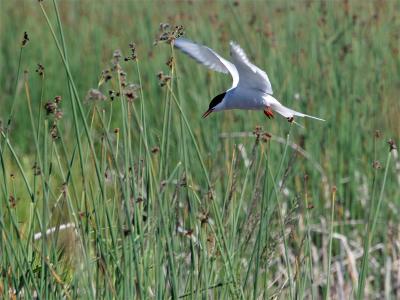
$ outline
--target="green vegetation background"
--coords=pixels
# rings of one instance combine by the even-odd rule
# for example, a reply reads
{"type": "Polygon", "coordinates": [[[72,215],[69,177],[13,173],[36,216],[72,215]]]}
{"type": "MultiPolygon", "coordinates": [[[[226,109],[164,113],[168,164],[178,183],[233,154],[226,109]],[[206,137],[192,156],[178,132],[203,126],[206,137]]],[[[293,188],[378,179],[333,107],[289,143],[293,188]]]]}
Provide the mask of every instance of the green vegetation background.
{"type": "MultiPolygon", "coordinates": [[[[0,245],[1,264],[0,295],[22,292],[28,295],[96,297],[202,297],[318,297],[329,293],[333,297],[362,297],[360,289],[371,295],[399,295],[398,278],[399,259],[400,162],[395,151],[387,165],[390,137],[397,141],[400,133],[400,14],[398,1],[271,1],[266,3],[259,1],[57,1],[68,55],[68,64],[78,95],[71,94],[64,65],[38,1],[4,1],[0,3],[0,63],[1,176],[0,245]],[[296,119],[305,127],[291,126],[284,118],[266,119],[261,111],[232,111],[214,114],[204,120],[200,117],[212,98],[230,86],[230,76],[211,72],[180,53],[172,53],[168,43],[153,44],[160,34],[160,23],[184,26],[185,37],[207,45],[228,59],[230,39],[238,42],[255,64],[266,70],[272,83],[275,97],[290,108],[326,119],[324,123],[312,120],[296,119]],[[140,84],[139,97],[131,103],[119,98],[110,101],[109,90],[119,91],[118,75],[99,88],[108,98],[103,101],[92,101],[85,96],[91,88],[97,88],[103,70],[109,67],[115,49],[120,49],[124,57],[129,55],[129,42],[136,44],[137,61],[120,62],[129,82],[140,84]],[[45,114],[44,103],[59,95],[63,98],[60,107],[64,115],[56,124],[61,138],[52,140],[49,134],[53,119],[45,114]],[[35,240],[33,234],[67,222],[74,222],[75,229],[61,243],[62,233],[35,240]],[[80,100],[99,162],[97,174],[82,116],[74,117],[72,102],[80,100]],[[157,74],[161,71],[173,78],[165,87],[160,86],[157,74]],[[22,37],[26,30],[30,40],[21,52],[20,73],[17,79],[22,37]],[[172,54],[174,58],[173,71],[165,64],[172,54]],[[368,256],[364,255],[365,244],[375,250],[368,256]],[[44,77],[37,73],[38,63],[44,66],[44,77]],[[251,133],[259,126],[260,140],[251,133]],[[273,138],[264,141],[267,131],[273,138]]],[[[42,4],[59,39],[60,33],[52,1],[44,0],[42,4]]]]}

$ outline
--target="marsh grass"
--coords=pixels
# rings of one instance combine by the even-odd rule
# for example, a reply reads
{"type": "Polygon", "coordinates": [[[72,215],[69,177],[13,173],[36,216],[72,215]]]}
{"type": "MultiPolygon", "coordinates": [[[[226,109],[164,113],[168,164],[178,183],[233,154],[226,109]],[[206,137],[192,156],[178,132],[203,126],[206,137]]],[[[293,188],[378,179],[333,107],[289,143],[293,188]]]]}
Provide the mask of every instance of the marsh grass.
{"type": "Polygon", "coordinates": [[[379,5],[372,3],[270,3],[268,19],[262,12],[264,4],[247,2],[191,3],[116,3],[40,1],[36,3],[21,2],[24,8],[18,11],[12,3],[3,3],[2,20],[8,30],[0,29],[3,47],[1,54],[2,119],[0,145],[0,189],[2,201],[0,208],[0,294],[2,298],[197,298],[361,299],[399,296],[399,187],[398,155],[394,142],[387,146],[386,139],[399,133],[397,92],[398,50],[395,43],[399,20],[395,2],[379,5]],[[175,52],[170,42],[183,28],[159,23],[166,21],[184,25],[187,37],[204,42],[221,52],[230,37],[237,39],[260,66],[265,65],[279,98],[292,107],[329,120],[324,124],[302,119],[305,128],[293,127],[282,119],[267,121],[257,112],[230,112],[218,114],[204,121],[199,118],[207,100],[230,84],[229,80],[208,71],[175,52]]]}

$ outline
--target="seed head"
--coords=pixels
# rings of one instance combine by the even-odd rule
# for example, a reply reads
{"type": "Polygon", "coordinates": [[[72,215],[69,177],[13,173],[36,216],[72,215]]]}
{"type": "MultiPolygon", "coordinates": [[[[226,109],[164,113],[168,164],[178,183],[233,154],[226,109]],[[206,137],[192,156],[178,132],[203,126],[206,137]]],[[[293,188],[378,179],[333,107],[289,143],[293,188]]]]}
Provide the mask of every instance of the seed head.
{"type": "Polygon", "coordinates": [[[61,96],[55,96],[54,100],[56,104],[59,104],[60,103],[62,99],[61,96]]]}
{"type": "Polygon", "coordinates": [[[159,84],[162,88],[163,87],[171,80],[171,76],[163,74],[163,73],[161,70],[158,74],[157,72],[157,77],[159,80],[159,84]]]}
{"type": "Polygon", "coordinates": [[[372,165],[373,168],[376,169],[381,169],[382,167],[381,163],[377,160],[375,160],[372,165]]]}
{"type": "Polygon", "coordinates": [[[57,139],[59,138],[57,126],[55,122],[52,125],[51,129],[50,127],[50,134],[53,140],[57,139]]]}
{"type": "Polygon", "coordinates": [[[261,137],[261,141],[263,142],[267,142],[271,139],[272,135],[270,133],[266,132],[262,133],[261,137]]]}
{"type": "Polygon", "coordinates": [[[130,44],[129,42],[130,55],[123,60],[127,61],[131,61],[129,60],[135,61],[137,58],[136,51],[136,47],[135,43],[131,42],[130,44]]]}
{"type": "Polygon", "coordinates": [[[36,70],[35,69],[36,73],[38,73],[39,76],[43,77],[44,75],[45,68],[44,67],[42,64],[38,63],[37,66],[38,66],[36,70]]]}
{"type": "Polygon", "coordinates": [[[160,42],[165,42],[169,44],[173,43],[174,40],[184,35],[184,29],[182,25],[179,25],[172,28],[169,24],[165,23],[161,23],[159,27],[159,35],[156,39],[154,44],[156,45],[160,42]]]}
{"type": "Polygon", "coordinates": [[[394,140],[392,139],[391,139],[387,142],[389,145],[390,150],[389,148],[389,150],[390,152],[397,149],[397,147],[394,140]]]}
{"type": "Polygon", "coordinates": [[[45,103],[44,107],[46,111],[46,114],[49,115],[54,114],[56,112],[57,108],[57,103],[56,103],[52,101],[49,101],[45,103]]]}
{"type": "Polygon", "coordinates": [[[111,101],[113,101],[117,95],[115,91],[113,90],[109,90],[109,94],[111,101]]]}
{"type": "Polygon", "coordinates": [[[125,96],[129,103],[133,101],[139,97],[137,92],[139,88],[139,86],[131,83],[132,84],[128,84],[124,89],[123,92],[125,96]]]}
{"type": "Polygon", "coordinates": [[[27,32],[25,30],[23,37],[22,43],[22,47],[25,47],[30,40],[27,32]]]}
{"type": "Polygon", "coordinates": [[[159,152],[160,150],[161,149],[157,146],[154,146],[151,150],[152,153],[155,154],[159,152]]]}
{"type": "Polygon", "coordinates": [[[41,175],[41,171],[40,166],[38,166],[37,162],[35,162],[32,168],[34,175],[34,176],[38,176],[41,175]]]}
{"type": "Polygon", "coordinates": [[[112,79],[112,73],[110,69],[106,69],[102,71],[101,75],[101,79],[99,83],[99,86],[108,81],[112,79]]]}
{"type": "Polygon", "coordinates": [[[57,110],[54,115],[56,121],[61,120],[63,116],[63,111],[59,110],[57,110]]]}
{"type": "Polygon", "coordinates": [[[101,93],[102,92],[96,89],[90,89],[87,94],[86,96],[86,100],[89,101],[103,101],[107,99],[107,97],[101,93]]]}
{"type": "Polygon", "coordinates": [[[119,63],[122,56],[121,51],[118,49],[116,49],[113,53],[113,59],[112,61],[113,65],[117,65],[119,63]]]}
{"type": "Polygon", "coordinates": [[[14,196],[12,195],[9,196],[9,201],[11,208],[15,208],[16,204],[16,200],[14,196]]]}
{"type": "Polygon", "coordinates": [[[172,69],[174,61],[174,59],[172,56],[167,60],[166,65],[171,69],[172,69]]]}

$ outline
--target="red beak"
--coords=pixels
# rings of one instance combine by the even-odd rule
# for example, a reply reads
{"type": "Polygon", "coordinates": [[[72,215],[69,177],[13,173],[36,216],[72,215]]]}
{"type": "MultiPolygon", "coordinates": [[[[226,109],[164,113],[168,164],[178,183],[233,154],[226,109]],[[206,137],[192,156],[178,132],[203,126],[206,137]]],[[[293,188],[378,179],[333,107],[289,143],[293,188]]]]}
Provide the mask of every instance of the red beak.
{"type": "Polygon", "coordinates": [[[202,118],[205,118],[213,112],[213,110],[212,109],[208,109],[202,116],[202,118]]]}

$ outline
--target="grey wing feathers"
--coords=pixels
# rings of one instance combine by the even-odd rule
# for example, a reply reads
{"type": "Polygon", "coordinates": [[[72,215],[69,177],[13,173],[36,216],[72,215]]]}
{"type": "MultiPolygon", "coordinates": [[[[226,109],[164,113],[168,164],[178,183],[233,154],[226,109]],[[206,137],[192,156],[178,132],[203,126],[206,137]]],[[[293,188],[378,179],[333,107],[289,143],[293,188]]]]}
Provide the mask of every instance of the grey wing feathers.
{"type": "Polygon", "coordinates": [[[198,62],[215,71],[225,73],[229,73],[228,68],[223,64],[218,56],[214,51],[207,47],[197,44],[186,39],[179,38],[174,41],[174,46],[194,59],[198,62]]]}
{"type": "Polygon", "coordinates": [[[266,72],[262,70],[250,62],[247,56],[241,47],[237,44],[231,41],[230,43],[231,49],[231,54],[232,60],[238,71],[239,75],[239,86],[246,88],[252,88],[257,89],[272,95],[273,93],[272,86],[266,72]]]}
{"type": "Polygon", "coordinates": [[[224,73],[230,73],[233,79],[233,87],[237,85],[238,81],[239,81],[238,72],[235,65],[225,59],[211,49],[205,46],[197,44],[187,39],[180,38],[175,40],[174,46],[194,59],[198,62],[204,65],[210,69],[216,71],[224,73]]]}

